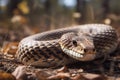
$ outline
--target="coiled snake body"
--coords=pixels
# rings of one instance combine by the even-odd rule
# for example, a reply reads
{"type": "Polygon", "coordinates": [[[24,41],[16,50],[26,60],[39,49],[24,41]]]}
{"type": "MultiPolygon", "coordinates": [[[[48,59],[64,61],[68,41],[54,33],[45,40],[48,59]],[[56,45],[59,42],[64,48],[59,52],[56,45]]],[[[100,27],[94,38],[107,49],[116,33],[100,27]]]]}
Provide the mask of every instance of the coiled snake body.
{"type": "Polygon", "coordinates": [[[118,43],[117,35],[114,29],[110,26],[102,24],[86,24],[88,25],[83,25],[67,28],[65,28],[49,31],[33,35],[23,39],[19,44],[19,45],[16,57],[22,62],[27,65],[31,65],[39,67],[52,67],[56,66],[65,65],[71,63],[75,61],[90,61],[103,56],[108,55],[113,52],[116,48],[118,43]]]}

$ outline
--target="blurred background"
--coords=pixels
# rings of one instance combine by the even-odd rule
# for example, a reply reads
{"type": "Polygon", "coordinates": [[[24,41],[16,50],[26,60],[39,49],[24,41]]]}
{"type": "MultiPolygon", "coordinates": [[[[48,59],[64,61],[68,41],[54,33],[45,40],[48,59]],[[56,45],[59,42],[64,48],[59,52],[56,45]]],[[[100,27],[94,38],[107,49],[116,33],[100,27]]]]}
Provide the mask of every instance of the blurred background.
{"type": "Polygon", "coordinates": [[[23,37],[40,32],[41,32],[58,28],[66,27],[76,25],[90,23],[103,23],[111,25],[119,30],[120,18],[120,4],[119,6],[120,0],[0,0],[0,45],[3,45],[3,42],[8,41],[20,41],[23,37]]]}

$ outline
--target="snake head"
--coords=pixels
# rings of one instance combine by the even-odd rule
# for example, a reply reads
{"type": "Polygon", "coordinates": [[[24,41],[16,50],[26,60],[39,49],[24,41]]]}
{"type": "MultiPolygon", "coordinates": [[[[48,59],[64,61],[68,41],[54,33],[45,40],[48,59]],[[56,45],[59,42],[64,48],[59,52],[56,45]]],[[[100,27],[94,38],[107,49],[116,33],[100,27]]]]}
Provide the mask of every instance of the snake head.
{"type": "Polygon", "coordinates": [[[59,43],[61,47],[61,48],[63,51],[65,53],[69,56],[75,59],[82,61],[89,61],[95,59],[96,50],[95,49],[92,37],[88,35],[79,34],[73,33],[67,33],[63,35],[62,36],[59,42],[59,43]]]}

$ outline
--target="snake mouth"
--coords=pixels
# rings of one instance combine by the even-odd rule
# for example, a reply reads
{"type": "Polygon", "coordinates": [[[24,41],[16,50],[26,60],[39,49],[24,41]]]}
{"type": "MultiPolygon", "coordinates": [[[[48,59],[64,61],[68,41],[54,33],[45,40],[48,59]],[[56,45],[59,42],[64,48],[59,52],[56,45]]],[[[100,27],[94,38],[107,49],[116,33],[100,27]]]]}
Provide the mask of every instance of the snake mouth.
{"type": "Polygon", "coordinates": [[[76,59],[79,59],[84,57],[84,54],[81,50],[81,53],[76,52],[72,50],[65,48],[63,48],[63,51],[68,55],[76,59]]]}
{"type": "Polygon", "coordinates": [[[72,58],[73,58],[80,61],[90,61],[94,59],[95,59],[96,54],[95,56],[95,54],[90,54],[83,52],[85,51],[77,52],[75,51],[70,49],[64,48],[62,47],[63,52],[72,58]]]}

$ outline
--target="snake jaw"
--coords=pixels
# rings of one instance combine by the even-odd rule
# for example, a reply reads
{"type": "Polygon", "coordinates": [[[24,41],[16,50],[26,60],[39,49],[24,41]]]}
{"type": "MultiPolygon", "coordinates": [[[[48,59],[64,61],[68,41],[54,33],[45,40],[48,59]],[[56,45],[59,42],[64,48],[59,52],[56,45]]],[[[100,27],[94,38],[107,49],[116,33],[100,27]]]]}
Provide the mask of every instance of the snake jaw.
{"type": "Polygon", "coordinates": [[[71,50],[64,48],[63,47],[63,51],[70,56],[76,58],[83,58],[84,57],[84,53],[79,53],[72,50],[71,50]]]}
{"type": "Polygon", "coordinates": [[[86,53],[83,51],[79,52],[72,50],[66,49],[68,48],[64,48],[62,49],[64,53],[65,53],[71,57],[77,60],[84,61],[89,61],[95,59],[95,52],[92,52],[92,55],[91,52],[91,51],[86,52],[86,53]]]}

